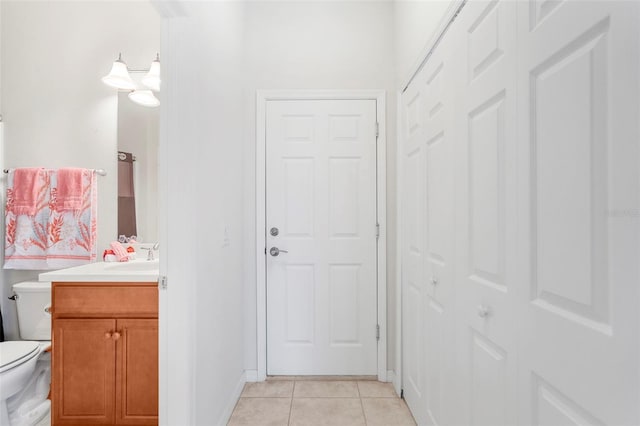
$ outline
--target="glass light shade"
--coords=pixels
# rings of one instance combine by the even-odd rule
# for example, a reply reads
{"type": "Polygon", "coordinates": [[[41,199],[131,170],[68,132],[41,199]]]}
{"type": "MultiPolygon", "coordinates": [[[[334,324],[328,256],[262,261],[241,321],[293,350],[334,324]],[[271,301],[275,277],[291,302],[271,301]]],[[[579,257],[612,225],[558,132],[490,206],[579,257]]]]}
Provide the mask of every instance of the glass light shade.
{"type": "Polygon", "coordinates": [[[155,59],[151,64],[149,71],[142,79],[142,84],[156,92],[160,92],[160,85],[161,81],[160,74],[160,63],[158,59],[155,59]]]}
{"type": "Polygon", "coordinates": [[[109,74],[101,79],[102,81],[109,86],[119,89],[126,90],[134,90],[136,87],[130,76],[125,63],[119,59],[114,62],[111,70],[109,74]]]}
{"type": "Polygon", "coordinates": [[[151,90],[136,90],[131,92],[130,92],[128,96],[131,101],[140,105],[147,107],[156,107],[160,105],[160,101],[156,98],[151,90]]]}

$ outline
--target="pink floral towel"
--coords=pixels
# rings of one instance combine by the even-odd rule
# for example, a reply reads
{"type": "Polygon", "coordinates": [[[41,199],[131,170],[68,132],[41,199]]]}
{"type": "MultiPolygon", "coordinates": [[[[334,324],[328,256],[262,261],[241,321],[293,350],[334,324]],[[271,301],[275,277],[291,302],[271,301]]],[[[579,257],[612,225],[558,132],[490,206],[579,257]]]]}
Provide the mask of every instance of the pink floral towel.
{"type": "Polygon", "coordinates": [[[58,204],[58,176],[55,170],[42,170],[35,184],[38,202],[33,214],[25,214],[23,210],[16,208],[15,187],[17,170],[8,174],[7,205],[5,216],[6,231],[5,236],[5,269],[28,269],[42,270],[57,269],[85,264],[96,260],[97,183],[94,170],[83,169],[82,174],[82,201],[78,209],[69,210],[60,208],[58,204]]]}
{"type": "Polygon", "coordinates": [[[14,171],[14,181],[12,202],[14,210],[19,214],[33,215],[42,207],[48,190],[48,179],[46,170],[39,168],[21,168],[14,171]]]}
{"type": "Polygon", "coordinates": [[[63,168],[58,170],[57,175],[57,206],[59,211],[70,210],[77,210],[81,208],[84,200],[83,187],[83,176],[85,169],[73,168],[63,168]]]}

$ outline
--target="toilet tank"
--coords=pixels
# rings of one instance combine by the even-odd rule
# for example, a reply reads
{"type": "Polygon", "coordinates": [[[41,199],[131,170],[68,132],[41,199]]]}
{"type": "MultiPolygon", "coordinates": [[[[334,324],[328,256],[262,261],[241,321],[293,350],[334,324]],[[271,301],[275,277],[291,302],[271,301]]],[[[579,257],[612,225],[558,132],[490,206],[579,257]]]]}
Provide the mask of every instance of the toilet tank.
{"type": "Polygon", "coordinates": [[[48,311],[51,305],[51,282],[22,282],[13,285],[12,289],[16,296],[16,299],[20,338],[23,340],[51,340],[51,317],[48,311]]]}

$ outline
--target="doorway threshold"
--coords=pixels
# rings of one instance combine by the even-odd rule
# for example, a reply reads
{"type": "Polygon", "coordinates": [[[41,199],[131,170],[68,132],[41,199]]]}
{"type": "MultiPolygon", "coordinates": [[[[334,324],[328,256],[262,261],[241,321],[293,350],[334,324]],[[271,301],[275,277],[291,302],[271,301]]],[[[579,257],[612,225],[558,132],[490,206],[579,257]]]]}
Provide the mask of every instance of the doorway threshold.
{"type": "Polygon", "coordinates": [[[342,376],[338,375],[278,375],[274,376],[267,376],[266,381],[298,381],[302,380],[313,381],[378,381],[377,376],[373,375],[346,375],[342,376]]]}

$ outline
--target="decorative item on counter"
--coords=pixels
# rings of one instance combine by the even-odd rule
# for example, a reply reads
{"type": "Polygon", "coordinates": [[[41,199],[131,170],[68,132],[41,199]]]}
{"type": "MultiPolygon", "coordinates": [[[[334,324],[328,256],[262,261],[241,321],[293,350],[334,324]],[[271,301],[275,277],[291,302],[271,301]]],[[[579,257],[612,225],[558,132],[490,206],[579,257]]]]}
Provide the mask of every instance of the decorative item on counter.
{"type": "Polygon", "coordinates": [[[117,241],[113,241],[110,245],[112,249],[113,250],[118,262],[125,262],[129,260],[129,255],[126,250],[122,245],[122,244],[117,241]]]}
{"type": "MultiPolygon", "coordinates": [[[[135,260],[136,258],[136,254],[135,250],[133,246],[129,246],[126,248],[126,252],[127,250],[129,260],[135,260]]],[[[135,244],[135,240],[131,242],[135,244]]]]}
{"type": "Polygon", "coordinates": [[[116,262],[117,260],[117,258],[113,250],[111,249],[105,249],[103,255],[103,261],[106,262],[116,262]]]}
{"type": "Polygon", "coordinates": [[[138,238],[136,235],[132,235],[129,237],[128,237],[125,235],[119,235],[118,239],[118,243],[119,242],[123,244],[133,244],[137,243],[138,238]]]}

